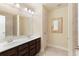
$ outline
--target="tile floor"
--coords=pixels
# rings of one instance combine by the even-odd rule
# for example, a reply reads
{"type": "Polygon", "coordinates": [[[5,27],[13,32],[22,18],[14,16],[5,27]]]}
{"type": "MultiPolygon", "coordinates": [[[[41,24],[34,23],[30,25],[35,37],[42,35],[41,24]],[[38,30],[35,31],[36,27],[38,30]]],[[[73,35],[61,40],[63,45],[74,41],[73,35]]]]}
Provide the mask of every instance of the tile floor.
{"type": "Polygon", "coordinates": [[[79,49],[76,49],[76,56],[79,56],[79,49]]]}
{"type": "Polygon", "coordinates": [[[40,56],[67,56],[68,52],[60,49],[51,47],[47,47],[43,53],[41,54],[38,55],[40,56]]]}

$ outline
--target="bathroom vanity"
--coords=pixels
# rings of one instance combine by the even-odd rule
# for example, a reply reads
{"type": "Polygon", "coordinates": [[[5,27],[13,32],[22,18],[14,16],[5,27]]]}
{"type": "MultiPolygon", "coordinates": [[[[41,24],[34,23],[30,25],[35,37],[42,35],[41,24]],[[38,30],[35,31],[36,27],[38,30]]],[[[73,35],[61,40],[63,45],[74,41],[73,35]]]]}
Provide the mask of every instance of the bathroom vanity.
{"type": "Polygon", "coordinates": [[[13,42],[8,44],[3,47],[0,47],[0,56],[33,56],[40,52],[41,44],[41,38],[39,37],[35,38],[31,38],[27,40],[28,39],[24,40],[26,39],[22,40],[21,38],[22,41],[17,40],[19,41],[17,42],[13,42]],[[13,46],[12,47],[12,45],[13,45],[13,46]]]}
{"type": "Polygon", "coordinates": [[[19,9],[18,7],[17,4],[12,5],[10,4],[0,4],[0,56],[33,56],[37,54],[38,53],[39,53],[41,46],[41,36],[37,34],[33,31],[33,19],[32,18],[33,14],[31,13],[29,13],[29,10],[32,12],[34,12],[30,9],[26,9],[28,10],[28,13],[25,9],[26,8],[28,8],[20,4],[18,4],[19,5],[19,9]],[[6,10],[11,10],[9,11],[6,10]]]}
{"type": "Polygon", "coordinates": [[[28,17],[23,16],[19,15],[14,15],[8,14],[4,12],[3,13],[2,15],[1,13],[0,20],[0,25],[1,23],[0,28],[1,28],[0,33],[0,56],[34,56],[35,55],[40,51],[41,45],[40,46],[41,40],[40,42],[41,39],[39,35],[34,33],[33,34],[32,20],[30,16],[30,18],[28,17]]]}

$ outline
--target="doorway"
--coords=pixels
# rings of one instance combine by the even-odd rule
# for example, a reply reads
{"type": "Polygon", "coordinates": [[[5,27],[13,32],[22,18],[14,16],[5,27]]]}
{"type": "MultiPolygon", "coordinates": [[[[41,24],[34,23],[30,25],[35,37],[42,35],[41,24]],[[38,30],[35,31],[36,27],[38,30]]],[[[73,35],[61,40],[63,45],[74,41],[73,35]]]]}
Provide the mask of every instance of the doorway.
{"type": "Polygon", "coordinates": [[[50,50],[48,52],[45,51],[45,56],[46,54],[47,53],[49,54],[47,55],[53,55],[51,56],[56,55],[57,55],[57,51],[60,51],[58,55],[63,55],[61,56],[66,55],[64,56],[71,55],[75,55],[75,50],[76,46],[77,46],[75,41],[77,41],[74,39],[77,39],[77,36],[73,34],[76,33],[77,35],[76,29],[73,29],[77,27],[77,22],[76,24],[77,21],[73,20],[78,18],[73,16],[77,16],[77,14],[73,11],[77,11],[77,9],[74,9],[78,6],[74,3],[75,4],[69,3],[70,4],[67,3],[63,4],[65,3],[61,4],[63,3],[59,4],[52,3],[48,4],[44,4],[43,8],[44,7],[45,7],[43,13],[44,11],[43,16],[44,14],[43,23],[43,27],[44,25],[43,30],[44,39],[45,47],[44,45],[45,49],[43,50],[50,50]],[[64,22],[60,22],[63,23],[62,26],[63,24],[62,28],[62,32],[52,32],[52,20],[55,19],[59,19],[57,18],[62,17],[63,21],[64,22]],[[49,53],[51,52],[55,54],[53,54],[49,53]]]}

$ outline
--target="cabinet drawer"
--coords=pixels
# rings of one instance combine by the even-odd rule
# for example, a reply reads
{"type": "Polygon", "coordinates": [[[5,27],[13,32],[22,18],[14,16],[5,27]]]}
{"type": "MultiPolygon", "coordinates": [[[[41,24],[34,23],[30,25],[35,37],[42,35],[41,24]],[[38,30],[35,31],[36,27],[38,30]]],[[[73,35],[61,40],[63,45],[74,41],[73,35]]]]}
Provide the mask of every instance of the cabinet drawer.
{"type": "Polygon", "coordinates": [[[19,46],[18,49],[20,51],[21,51],[28,48],[28,44],[26,43],[24,44],[19,46]]]}
{"type": "Polygon", "coordinates": [[[30,47],[31,45],[35,45],[35,40],[31,41],[29,43],[30,47]]]}
{"type": "Polygon", "coordinates": [[[29,55],[29,48],[27,43],[24,44],[19,46],[18,49],[18,53],[19,51],[18,55],[20,56],[24,56],[27,55],[25,56],[29,55]]]}
{"type": "Polygon", "coordinates": [[[42,45],[38,42],[36,45],[37,47],[42,45]]]}
{"type": "Polygon", "coordinates": [[[8,50],[0,54],[2,56],[17,56],[17,48],[13,48],[13,49],[8,50]]]}
{"type": "Polygon", "coordinates": [[[39,42],[41,41],[39,37],[36,41],[36,43],[41,43],[39,42]]]}
{"type": "Polygon", "coordinates": [[[30,56],[32,56],[36,54],[36,50],[35,49],[31,49],[30,52],[30,56]]]}
{"type": "Polygon", "coordinates": [[[34,49],[37,47],[35,45],[31,45],[30,47],[30,51],[32,49],[34,49]]]}
{"type": "Polygon", "coordinates": [[[35,50],[40,50],[40,46],[39,46],[35,48],[37,49],[35,50]]]}
{"type": "Polygon", "coordinates": [[[23,51],[19,51],[19,56],[26,56],[24,55],[28,56],[29,52],[28,49],[24,49],[23,51]]]}

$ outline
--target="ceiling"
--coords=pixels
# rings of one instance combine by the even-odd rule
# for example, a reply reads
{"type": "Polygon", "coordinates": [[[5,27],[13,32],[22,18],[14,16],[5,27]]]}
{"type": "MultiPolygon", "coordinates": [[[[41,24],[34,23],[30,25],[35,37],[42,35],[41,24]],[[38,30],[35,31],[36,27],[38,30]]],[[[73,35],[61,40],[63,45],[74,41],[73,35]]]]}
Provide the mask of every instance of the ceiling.
{"type": "MultiPolygon", "coordinates": [[[[49,11],[53,9],[62,7],[67,6],[67,3],[43,3],[44,7],[46,7],[47,11],[48,9],[49,11]]],[[[33,10],[36,6],[37,5],[40,3],[36,4],[37,3],[33,4],[35,3],[26,3],[28,4],[24,3],[19,4],[21,5],[21,7],[25,8],[25,7],[29,8],[33,10]]]]}
{"type": "Polygon", "coordinates": [[[44,3],[44,6],[49,10],[61,7],[67,6],[67,3],[44,3]]]}
{"type": "Polygon", "coordinates": [[[32,10],[34,10],[35,6],[35,4],[33,3],[20,3],[20,6],[24,8],[28,8],[32,10]]]}

